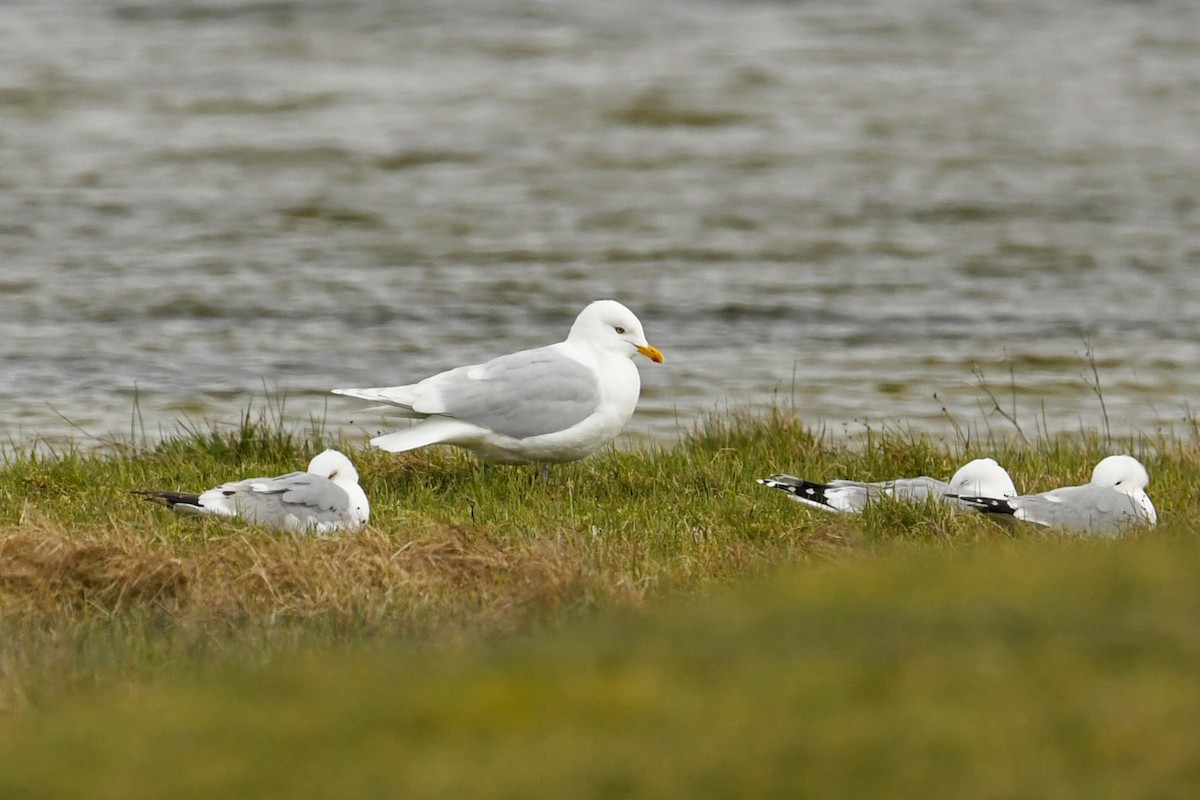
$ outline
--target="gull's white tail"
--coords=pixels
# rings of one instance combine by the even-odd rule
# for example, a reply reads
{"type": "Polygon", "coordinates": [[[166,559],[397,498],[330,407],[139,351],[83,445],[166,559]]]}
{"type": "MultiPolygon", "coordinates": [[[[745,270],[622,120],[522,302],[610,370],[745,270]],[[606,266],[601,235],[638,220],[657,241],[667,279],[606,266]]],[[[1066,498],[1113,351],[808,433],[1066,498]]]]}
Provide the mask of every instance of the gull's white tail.
{"type": "Polygon", "coordinates": [[[429,418],[423,422],[407,429],[385,434],[372,438],[369,442],[374,446],[390,452],[401,452],[439,443],[455,443],[465,438],[469,439],[480,435],[480,428],[469,423],[447,418],[429,418]]]}

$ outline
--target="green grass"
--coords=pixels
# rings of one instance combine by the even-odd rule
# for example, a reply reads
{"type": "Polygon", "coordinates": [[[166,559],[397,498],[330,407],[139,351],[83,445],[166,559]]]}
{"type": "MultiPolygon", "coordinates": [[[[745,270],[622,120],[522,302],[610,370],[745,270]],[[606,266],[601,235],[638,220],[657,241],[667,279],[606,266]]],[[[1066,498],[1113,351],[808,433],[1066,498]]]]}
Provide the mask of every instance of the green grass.
{"type": "Polygon", "coordinates": [[[230,477],[297,470],[326,443],[319,429],[292,432],[251,414],[229,429],[190,429],[153,446],[11,455],[0,474],[0,797],[738,797],[1190,797],[1200,788],[1200,551],[1195,442],[1170,439],[1104,444],[1098,436],[1053,436],[1029,445],[994,440],[966,447],[890,431],[847,442],[807,430],[785,412],[714,417],[676,446],[605,452],[555,469],[543,484],[534,468],[486,467],[450,450],[396,456],[346,445],[372,501],[372,524],[361,534],[329,538],[276,536],[239,523],[178,518],[127,493],[132,488],[203,488],[230,477]],[[777,470],[816,477],[948,476],[968,458],[993,454],[1026,492],[1086,480],[1095,461],[1111,452],[1132,452],[1148,464],[1161,527],[1113,541],[1058,535],[928,506],[879,505],[860,518],[811,512],[752,481],[777,470]]]}

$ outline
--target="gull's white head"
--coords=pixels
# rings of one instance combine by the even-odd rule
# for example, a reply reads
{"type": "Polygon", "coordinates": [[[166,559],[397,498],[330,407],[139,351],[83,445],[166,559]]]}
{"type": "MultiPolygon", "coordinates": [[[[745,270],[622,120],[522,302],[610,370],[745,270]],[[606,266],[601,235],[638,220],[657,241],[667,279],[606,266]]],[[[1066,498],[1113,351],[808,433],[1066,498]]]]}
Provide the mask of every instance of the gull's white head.
{"type": "Polygon", "coordinates": [[[369,518],[369,503],[364,491],[359,484],[359,474],[349,458],[339,451],[331,449],[327,449],[310,460],[307,472],[327,478],[346,492],[349,498],[353,517],[360,524],[365,524],[369,518]]]}
{"type": "Polygon", "coordinates": [[[1127,455],[1114,455],[1105,458],[1098,463],[1092,473],[1091,483],[1133,495],[1144,490],[1150,484],[1147,469],[1134,457],[1127,455]]]}
{"type": "Polygon", "coordinates": [[[1009,498],[1017,496],[1015,486],[1007,471],[992,458],[983,458],[973,460],[960,468],[950,479],[950,493],[962,496],[998,498],[1009,498]]]}
{"type": "Polygon", "coordinates": [[[351,461],[341,452],[331,449],[327,449],[310,460],[307,472],[328,478],[339,485],[357,485],[359,476],[351,461]]]}
{"type": "Polygon", "coordinates": [[[1130,455],[1114,455],[1102,459],[1093,470],[1091,481],[1092,484],[1116,490],[1129,495],[1140,510],[1141,515],[1149,525],[1155,525],[1157,521],[1157,513],[1149,497],[1144,490],[1149,484],[1148,472],[1142,463],[1130,455]]]}
{"type": "Polygon", "coordinates": [[[658,364],[665,360],[662,352],[648,343],[641,324],[633,312],[619,302],[611,300],[599,300],[591,303],[577,316],[566,341],[585,343],[591,347],[630,356],[640,353],[658,364]]]}

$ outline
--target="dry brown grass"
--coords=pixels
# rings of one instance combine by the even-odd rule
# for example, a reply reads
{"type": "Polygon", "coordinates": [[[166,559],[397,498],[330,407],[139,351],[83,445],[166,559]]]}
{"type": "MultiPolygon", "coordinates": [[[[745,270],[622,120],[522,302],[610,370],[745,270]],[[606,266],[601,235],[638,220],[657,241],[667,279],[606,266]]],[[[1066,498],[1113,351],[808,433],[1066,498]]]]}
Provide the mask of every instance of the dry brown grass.
{"type": "Polygon", "coordinates": [[[355,535],[329,538],[282,536],[242,527],[227,535],[180,542],[146,537],[139,531],[112,525],[83,532],[45,521],[0,529],[0,606],[5,621],[44,626],[70,626],[81,619],[133,614],[160,619],[178,627],[213,631],[259,629],[295,623],[352,634],[370,632],[415,632],[447,635],[467,631],[498,633],[514,630],[530,619],[604,603],[639,604],[646,590],[629,572],[601,573],[577,533],[559,532],[548,538],[508,540],[483,527],[422,523],[400,536],[370,527],[355,535]]]}
{"type": "Polygon", "coordinates": [[[137,605],[157,609],[176,609],[185,601],[194,579],[194,571],[191,566],[150,541],[106,531],[98,539],[80,539],[57,527],[37,527],[0,531],[0,587],[6,616],[49,620],[62,616],[74,616],[85,609],[110,615],[137,605]]]}

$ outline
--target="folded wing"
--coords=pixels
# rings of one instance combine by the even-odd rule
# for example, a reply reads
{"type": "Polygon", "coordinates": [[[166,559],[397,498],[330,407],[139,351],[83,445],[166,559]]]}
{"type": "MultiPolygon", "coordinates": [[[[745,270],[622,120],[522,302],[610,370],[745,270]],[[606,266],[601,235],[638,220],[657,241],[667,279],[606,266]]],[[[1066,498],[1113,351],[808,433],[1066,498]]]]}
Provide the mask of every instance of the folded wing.
{"type": "Polygon", "coordinates": [[[579,362],[564,355],[553,346],[503,356],[483,364],[449,370],[412,385],[369,389],[339,389],[336,393],[396,406],[404,416],[418,417],[443,416],[516,439],[521,439],[566,430],[594,414],[600,402],[601,390],[595,373],[579,362]],[[537,386],[536,393],[530,393],[530,386],[537,386]]]}

